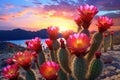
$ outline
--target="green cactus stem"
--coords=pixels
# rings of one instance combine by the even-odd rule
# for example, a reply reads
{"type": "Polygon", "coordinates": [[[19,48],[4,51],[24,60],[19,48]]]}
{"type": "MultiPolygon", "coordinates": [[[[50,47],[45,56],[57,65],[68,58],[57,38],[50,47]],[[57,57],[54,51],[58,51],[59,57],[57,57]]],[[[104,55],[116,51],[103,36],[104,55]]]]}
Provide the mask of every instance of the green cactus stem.
{"type": "Polygon", "coordinates": [[[24,79],[21,75],[18,80],[24,80],[24,79]]]}
{"type": "Polygon", "coordinates": [[[52,49],[51,54],[52,61],[55,61],[55,54],[53,50],[52,49]]]}
{"type": "Polygon", "coordinates": [[[99,49],[99,45],[100,46],[103,39],[103,34],[98,32],[94,34],[92,38],[92,42],[90,48],[89,47],[89,52],[85,57],[88,64],[89,64],[93,57],[95,52],[99,49]]]}
{"type": "Polygon", "coordinates": [[[59,49],[60,45],[58,41],[57,40],[53,40],[53,45],[52,43],[53,48],[55,51],[59,49]]]}
{"type": "Polygon", "coordinates": [[[36,78],[34,73],[31,69],[27,69],[29,70],[26,70],[26,80],[36,80],[36,78]]]}
{"type": "Polygon", "coordinates": [[[43,52],[41,52],[43,51],[39,52],[38,61],[39,65],[43,64],[45,61],[45,56],[43,52]]]}
{"type": "Polygon", "coordinates": [[[110,50],[113,50],[113,35],[110,35],[110,50]]]}
{"type": "Polygon", "coordinates": [[[102,73],[103,65],[102,60],[101,62],[100,58],[99,58],[92,60],[91,64],[89,68],[89,71],[88,80],[94,80],[102,73]]]}
{"type": "Polygon", "coordinates": [[[90,33],[88,29],[82,29],[81,28],[80,33],[84,33],[89,37],[90,37],[90,33]]]}
{"type": "Polygon", "coordinates": [[[73,75],[76,80],[85,80],[86,68],[87,70],[85,59],[84,58],[76,57],[75,57],[73,61],[72,68],[73,75]]]}
{"type": "Polygon", "coordinates": [[[69,67],[69,57],[68,50],[65,48],[60,48],[58,51],[57,56],[58,60],[58,64],[59,63],[61,68],[66,74],[69,73],[70,75],[71,71],[69,67]]]}
{"type": "Polygon", "coordinates": [[[69,80],[67,78],[67,74],[65,74],[62,70],[61,68],[58,73],[58,80],[69,80]]]}
{"type": "Polygon", "coordinates": [[[104,52],[107,52],[108,48],[108,45],[106,40],[104,36],[103,46],[104,50],[104,52]]]}
{"type": "Polygon", "coordinates": [[[57,40],[53,40],[53,44],[52,44],[54,52],[54,54],[55,62],[58,63],[57,58],[57,52],[60,46],[59,42],[57,40]]]}

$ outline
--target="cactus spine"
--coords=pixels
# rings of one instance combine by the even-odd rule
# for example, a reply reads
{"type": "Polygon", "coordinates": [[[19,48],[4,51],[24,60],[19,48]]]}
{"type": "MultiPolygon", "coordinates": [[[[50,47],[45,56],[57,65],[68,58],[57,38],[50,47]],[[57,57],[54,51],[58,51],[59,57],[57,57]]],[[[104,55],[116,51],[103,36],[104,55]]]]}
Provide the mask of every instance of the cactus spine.
{"type": "Polygon", "coordinates": [[[86,58],[88,64],[92,59],[94,55],[94,53],[98,50],[101,43],[103,39],[103,37],[102,33],[98,32],[95,34],[94,35],[92,39],[91,47],[90,47],[88,55],[86,55],[86,58]]]}
{"type": "Polygon", "coordinates": [[[31,69],[27,69],[29,70],[26,70],[26,80],[36,80],[36,78],[34,73],[31,69]]]}
{"type": "Polygon", "coordinates": [[[86,68],[87,70],[86,65],[86,63],[84,58],[75,57],[73,62],[72,67],[73,76],[74,76],[76,80],[85,80],[86,68]]]}
{"type": "Polygon", "coordinates": [[[96,59],[94,59],[91,63],[89,70],[89,73],[88,80],[95,80],[101,73],[103,68],[103,64],[101,60],[98,58],[96,59]]]}

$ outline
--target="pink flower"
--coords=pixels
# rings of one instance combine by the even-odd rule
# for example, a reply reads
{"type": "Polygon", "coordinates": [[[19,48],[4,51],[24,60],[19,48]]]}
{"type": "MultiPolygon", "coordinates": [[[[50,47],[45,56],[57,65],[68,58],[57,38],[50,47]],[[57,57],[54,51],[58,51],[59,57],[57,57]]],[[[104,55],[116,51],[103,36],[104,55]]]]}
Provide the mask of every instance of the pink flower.
{"type": "Polygon", "coordinates": [[[110,35],[114,35],[114,31],[110,31],[110,35]]]}
{"type": "Polygon", "coordinates": [[[67,31],[62,31],[61,33],[62,35],[65,39],[66,41],[69,36],[70,35],[74,32],[71,30],[65,30],[67,31]]]}
{"type": "Polygon", "coordinates": [[[85,53],[86,49],[90,46],[90,39],[86,34],[82,33],[80,34],[78,34],[70,35],[68,39],[67,38],[67,43],[68,47],[72,54],[75,54],[77,56],[83,56],[82,52],[83,53],[85,53]]]}
{"type": "Polygon", "coordinates": [[[51,40],[56,40],[58,38],[59,28],[58,27],[54,27],[50,26],[52,27],[48,27],[47,31],[51,40]]]}
{"type": "Polygon", "coordinates": [[[110,28],[111,25],[112,27],[113,23],[112,18],[108,18],[107,16],[99,16],[98,19],[98,25],[97,23],[99,31],[99,32],[103,32],[110,28]]]}
{"type": "Polygon", "coordinates": [[[34,39],[26,41],[26,44],[28,48],[37,52],[42,50],[41,39],[37,37],[34,39]]]}
{"type": "Polygon", "coordinates": [[[13,61],[20,66],[22,66],[23,68],[27,68],[25,67],[29,68],[31,64],[31,62],[34,57],[32,52],[25,50],[27,51],[21,52],[17,52],[13,57],[13,61]]]}
{"type": "Polygon", "coordinates": [[[52,43],[53,45],[53,41],[50,39],[46,39],[45,42],[50,50],[53,50],[52,43]]]}
{"type": "Polygon", "coordinates": [[[19,75],[18,70],[18,66],[15,64],[11,65],[6,66],[8,67],[3,68],[3,70],[2,74],[5,78],[9,79],[13,79],[17,77],[19,75]]]}
{"type": "Polygon", "coordinates": [[[87,5],[81,6],[79,7],[78,10],[82,23],[82,25],[83,27],[88,29],[89,26],[92,19],[98,12],[97,6],[96,8],[95,6],[86,4],[87,5]]]}
{"type": "Polygon", "coordinates": [[[47,79],[52,79],[56,78],[57,74],[57,72],[58,72],[60,68],[58,64],[52,61],[49,61],[44,63],[40,66],[39,70],[42,76],[46,78],[47,79]]]}

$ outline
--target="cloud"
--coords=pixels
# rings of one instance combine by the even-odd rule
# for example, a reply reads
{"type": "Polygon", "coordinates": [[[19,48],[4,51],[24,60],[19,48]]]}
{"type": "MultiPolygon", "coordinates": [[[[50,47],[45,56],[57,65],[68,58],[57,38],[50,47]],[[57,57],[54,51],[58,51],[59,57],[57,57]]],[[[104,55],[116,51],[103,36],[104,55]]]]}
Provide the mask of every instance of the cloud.
{"type": "Polygon", "coordinates": [[[120,0],[87,0],[87,3],[90,4],[97,6],[100,10],[119,10],[120,8],[120,0]]]}
{"type": "Polygon", "coordinates": [[[12,4],[4,4],[5,9],[11,9],[16,7],[12,4]]]}

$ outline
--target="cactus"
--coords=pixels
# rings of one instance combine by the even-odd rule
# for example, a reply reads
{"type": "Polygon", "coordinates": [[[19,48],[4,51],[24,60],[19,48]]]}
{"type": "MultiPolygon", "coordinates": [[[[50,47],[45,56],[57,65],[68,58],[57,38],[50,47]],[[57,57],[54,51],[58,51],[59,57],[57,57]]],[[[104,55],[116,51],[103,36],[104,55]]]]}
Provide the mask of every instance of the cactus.
{"type": "Polygon", "coordinates": [[[85,80],[86,68],[87,70],[86,65],[86,63],[84,58],[75,57],[73,63],[72,64],[72,68],[73,76],[78,80],[85,80]]]}
{"type": "Polygon", "coordinates": [[[60,45],[58,41],[57,40],[53,40],[53,44],[52,44],[54,52],[55,63],[56,61],[58,64],[57,57],[57,50],[59,49],[60,45]]]}
{"type": "Polygon", "coordinates": [[[89,72],[88,80],[95,80],[101,73],[103,68],[103,64],[101,60],[98,58],[99,59],[94,59],[91,63],[90,67],[89,72]]]}
{"type": "Polygon", "coordinates": [[[113,35],[110,35],[110,50],[113,50],[113,35]]]}
{"type": "Polygon", "coordinates": [[[27,69],[29,70],[26,70],[26,80],[36,80],[36,78],[34,73],[31,69],[27,69]]]}
{"type": "Polygon", "coordinates": [[[92,43],[90,47],[89,52],[86,56],[87,63],[89,63],[92,59],[94,55],[94,53],[98,50],[103,38],[103,37],[102,33],[98,32],[95,34],[94,35],[92,39],[92,43]]]}
{"type": "Polygon", "coordinates": [[[71,73],[70,69],[69,68],[69,62],[68,64],[69,60],[68,62],[69,58],[68,51],[66,49],[62,48],[61,47],[58,51],[57,56],[58,60],[58,64],[59,63],[62,70],[66,73],[71,73]]]}
{"type": "Polygon", "coordinates": [[[107,52],[107,46],[105,36],[104,39],[103,44],[104,52],[107,52]]]}
{"type": "Polygon", "coordinates": [[[88,29],[82,29],[81,28],[80,33],[84,33],[87,34],[88,37],[90,37],[90,31],[89,33],[88,29]]]}
{"type": "Polygon", "coordinates": [[[53,50],[52,49],[51,54],[52,61],[55,61],[55,54],[53,50]]]}
{"type": "Polygon", "coordinates": [[[67,74],[64,73],[62,69],[60,69],[58,73],[58,80],[67,80],[67,74]]]}
{"type": "Polygon", "coordinates": [[[45,61],[45,56],[43,52],[41,52],[43,51],[39,52],[38,61],[39,65],[43,64],[45,61]]]}

